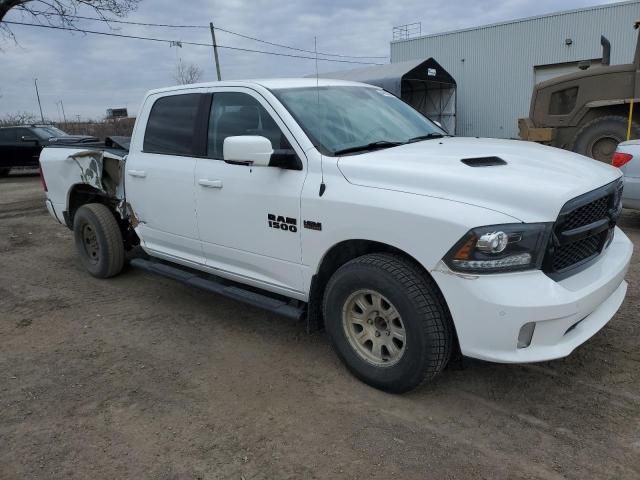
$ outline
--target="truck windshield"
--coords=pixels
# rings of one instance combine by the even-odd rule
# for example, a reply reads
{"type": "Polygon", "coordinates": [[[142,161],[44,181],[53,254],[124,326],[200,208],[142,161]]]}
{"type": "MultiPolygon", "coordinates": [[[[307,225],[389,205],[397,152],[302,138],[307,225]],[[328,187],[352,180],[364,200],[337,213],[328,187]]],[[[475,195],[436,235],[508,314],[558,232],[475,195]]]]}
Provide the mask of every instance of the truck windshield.
{"type": "Polygon", "coordinates": [[[321,86],[305,88],[274,89],[273,93],[297,121],[315,146],[325,155],[339,155],[392,147],[411,142],[441,137],[447,135],[436,124],[393,95],[379,88],[352,86],[321,86]]]}

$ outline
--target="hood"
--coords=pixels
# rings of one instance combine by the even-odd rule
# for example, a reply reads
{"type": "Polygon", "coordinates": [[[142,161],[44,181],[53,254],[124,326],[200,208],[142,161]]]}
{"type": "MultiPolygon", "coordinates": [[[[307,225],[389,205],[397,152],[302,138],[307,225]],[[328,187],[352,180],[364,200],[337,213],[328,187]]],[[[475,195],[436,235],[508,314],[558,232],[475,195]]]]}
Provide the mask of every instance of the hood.
{"type": "Polygon", "coordinates": [[[524,222],[542,222],[555,221],[561,208],[568,200],[613,181],[621,176],[620,171],[613,167],[577,154],[525,141],[454,137],[423,141],[388,149],[338,158],[338,168],[351,184],[441,198],[479,206],[506,214],[524,222]],[[460,160],[483,157],[497,157],[505,163],[489,166],[470,166],[460,160]]]}
{"type": "Polygon", "coordinates": [[[539,83],[536,86],[537,89],[543,89],[549,87],[553,87],[565,82],[573,82],[573,81],[590,77],[619,73],[632,72],[636,70],[633,64],[620,64],[622,65],[604,66],[592,66],[586,70],[582,70],[558,76],[539,83]]]}
{"type": "Polygon", "coordinates": [[[84,135],[66,135],[64,136],[51,137],[48,139],[50,143],[64,144],[84,142],[97,142],[100,140],[96,137],[84,135]]]}

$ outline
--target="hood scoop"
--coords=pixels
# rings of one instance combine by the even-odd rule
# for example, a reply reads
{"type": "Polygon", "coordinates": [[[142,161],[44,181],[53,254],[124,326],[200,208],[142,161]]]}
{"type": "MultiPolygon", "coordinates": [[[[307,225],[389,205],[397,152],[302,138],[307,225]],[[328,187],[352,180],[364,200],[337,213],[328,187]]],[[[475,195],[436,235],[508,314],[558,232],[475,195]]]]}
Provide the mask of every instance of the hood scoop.
{"type": "Polygon", "coordinates": [[[507,163],[506,161],[498,157],[494,156],[488,157],[480,157],[461,159],[461,162],[471,167],[482,167],[497,166],[506,165],[507,163]]]}

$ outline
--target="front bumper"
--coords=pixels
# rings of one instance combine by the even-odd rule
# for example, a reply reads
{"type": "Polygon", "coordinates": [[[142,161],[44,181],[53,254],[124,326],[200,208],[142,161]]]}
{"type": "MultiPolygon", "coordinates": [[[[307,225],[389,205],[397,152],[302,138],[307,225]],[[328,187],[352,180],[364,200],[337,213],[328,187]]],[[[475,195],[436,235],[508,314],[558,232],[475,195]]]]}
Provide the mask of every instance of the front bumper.
{"type": "Polygon", "coordinates": [[[520,118],[518,121],[519,135],[520,139],[528,141],[547,143],[551,143],[555,138],[557,129],[548,127],[535,127],[531,119],[529,118],[520,118]]]}
{"type": "Polygon", "coordinates": [[[431,273],[440,287],[451,312],[463,355],[484,360],[507,363],[520,363],[544,361],[564,357],[600,330],[615,314],[623,301],[627,287],[624,277],[629,267],[633,246],[627,236],[616,226],[614,240],[594,263],[584,270],[557,283],[539,270],[516,273],[473,276],[454,274],[443,265],[431,273]],[[536,325],[529,347],[517,348],[519,334],[522,325],[534,321],[536,325]]]}

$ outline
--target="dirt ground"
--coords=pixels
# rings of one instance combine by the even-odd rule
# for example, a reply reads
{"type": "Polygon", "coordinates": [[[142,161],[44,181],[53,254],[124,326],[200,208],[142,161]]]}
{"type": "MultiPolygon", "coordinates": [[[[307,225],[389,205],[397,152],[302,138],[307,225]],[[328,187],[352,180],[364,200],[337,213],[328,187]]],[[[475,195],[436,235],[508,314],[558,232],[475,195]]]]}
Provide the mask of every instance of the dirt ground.
{"type": "MultiPolygon", "coordinates": [[[[485,479],[636,479],[640,478],[640,318],[639,252],[629,272],[630,292],[620,312],[604,329],[567,359],[526,367],[470,362],[462,368],[449,368],[433,384],[401,397],[382,393],[355,380],[338,361],[322,332],[307,336],[301,324],[134,269],[108,281],[96,280],[84,272],[75,254],[71,232],[53,221],[45,210],[38,176],[14,176],[0,180],[0,479],[309,479],[314,478],[485,479]]],[[[640,213],[625,211],[621,226],[640,246],[640,213]]]]}

